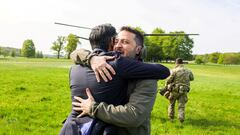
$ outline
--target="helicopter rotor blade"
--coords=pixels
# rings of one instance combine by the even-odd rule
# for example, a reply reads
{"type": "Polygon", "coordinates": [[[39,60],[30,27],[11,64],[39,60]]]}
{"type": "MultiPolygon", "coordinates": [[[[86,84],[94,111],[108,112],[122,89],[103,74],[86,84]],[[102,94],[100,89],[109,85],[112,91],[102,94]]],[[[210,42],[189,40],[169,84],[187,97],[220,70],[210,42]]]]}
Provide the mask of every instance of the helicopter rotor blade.
{"type": "Polygon", "coordinates": [[[144,34],[144,36],[191,36],[189,35],[193,36],[197,36],[200,34],[187,34],[181,33],[183,34],[179,33],[171,33],[173,34],[169,33],[171,34],[163,33],[159,33],[161,34],[144,34]]]}
{"type": "Polygon", "coordinates": [[[92,28],[80,26],[67,24],[55,22],[54,24],[67,26],[72,27],[74,27],[79,28],[92,30],[92,28]]]}
{"type": "MultiPolygon", "coordinates": [[[[200,34],[192,34],[178,33],[160,33],[158,34],[143,34],[143,36],[197,36],[200,34]]],[[[56,22],[54,24],[66,26],[79,28],[84,29],[93,30],[93,28],[86,27],[74,25],[62,23],[56,22]]],[[[89,40],[90,39],[83,37],[79,36],[75,36],[78,38],[85,39],[85,40],[89,40]]]]}
{"type": "Polygon", "coordinates": [[[89,40],[89,38],[87,38],[75,35],[76,38],[84,39],[85,40],[89,40]]]}

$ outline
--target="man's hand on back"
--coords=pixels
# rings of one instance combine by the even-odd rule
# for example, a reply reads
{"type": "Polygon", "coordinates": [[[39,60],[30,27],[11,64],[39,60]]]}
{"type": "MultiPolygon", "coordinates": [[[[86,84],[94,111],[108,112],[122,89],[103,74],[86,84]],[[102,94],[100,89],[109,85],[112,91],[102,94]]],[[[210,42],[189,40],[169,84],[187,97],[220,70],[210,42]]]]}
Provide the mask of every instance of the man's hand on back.
{"type": "Polygon", "coordinates": [[[74,106],[73,109],[74,110],[82,113],[77,117],[80,117],[86,115],[90,115],[90,113],[92,105],[95,101],[89,89],[87,87],[86,89],[86,93],[88,97],[88,99],[83,99],[79,97],[74,96],[74,100],[75,99],[79,102],[72,102],[73,106],[74,106]]]}
{"type": "Polygon", "coordinates": [[[110,60],[111,60],[115,58],[114,56],[93,56],[90,61],[91,67],[92,69],[95,73],[97,81],[100,82],[100,75],[106,83],[107,82],[109,81],[107,80],[112,80],[112,77],[110,73],[112,73],[114,75],[116,74],[114,69],[113,69],[111,65],[110,65],[105,61],[110,60]]]}

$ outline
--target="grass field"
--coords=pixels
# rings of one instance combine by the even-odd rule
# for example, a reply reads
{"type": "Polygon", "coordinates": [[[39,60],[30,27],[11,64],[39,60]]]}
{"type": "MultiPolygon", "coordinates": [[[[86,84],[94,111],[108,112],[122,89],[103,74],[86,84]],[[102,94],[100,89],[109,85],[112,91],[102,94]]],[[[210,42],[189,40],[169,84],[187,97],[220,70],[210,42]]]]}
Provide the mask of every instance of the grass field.
{"type": "MultiPolygon", "coordinates": [[[[45,59],[36,59],[12,58],[6,59],[0,58],[0,135],[16,135],[14,134],[33,135],[48,135],[57,134],[62,126],[62,122],[66,117],[70,111],[71,106],[70,99],[70,93],[68,79],[68,70],[72,63],[71,61],[67,60],[45,59]]],[[[222,135],[228,134],[235,135],[240,133],[240,66],[206,65],[187,65],[193,72],[195,76],[195,80],[191,85],[192,88],[189,94],[189,100],[186,109],[186,120],[182,126],[177,119],[173,122],[169,122],[167,115],[167,109],[168,103],[166,99],[158,94],[152,114],[152,134],[155,135],[163,134],[176,135],[176,134],[183,135],[207,135],[211,134],[222,135]]],[[[162,87],[164,83],[163,81],[159,81],[159,87],[162,87]]],[[[174,67],[170,64],[167,64],[168,67],[174,67]]]]}

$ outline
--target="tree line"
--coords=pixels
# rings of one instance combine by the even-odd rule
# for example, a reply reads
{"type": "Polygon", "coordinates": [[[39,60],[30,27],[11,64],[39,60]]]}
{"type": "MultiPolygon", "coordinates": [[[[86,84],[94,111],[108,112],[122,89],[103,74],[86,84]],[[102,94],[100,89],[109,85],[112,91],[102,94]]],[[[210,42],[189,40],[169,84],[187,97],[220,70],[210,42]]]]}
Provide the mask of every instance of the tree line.
{"type": "Polygon", "coordinates": [[[30,39],[28,39],[23,42],[23,44],[22,49],[15,48],[9,47],[0,47],[0,55],[3,55],[5,57],[9,56],[14,57],[20,57],[37,58],[43,58],[43,54],[42,51],[37,51],[35,50],[35,46],[32,40],[30,39]]]}
{"type": "MultiPolygon", "coordinates": [[[[25,56],[26,52],[22,51],[24,49],[20,49],[11,47],[0,47],[0,56],[2,55],[4,57],[9,57],[7,56],[16,57],[22,57],[22,56],[27,57],[27,56],[25,56]]],[[[35,52],[34,50],[34,54],[33,52],[31,52],[32,54],[30,55],[27,53],[28,57],[32,57],[39,58],[43,58],[43,55],[42,51],[37,51],[35,52]]],[[[23,41],[25,42],[28,40],[23,41]]]]}
{"type": "Polygon", "coordinates": [[[213,53],[201,55],[196,55],[194,56],[195,60],[195,63],[198,64],[212,63],[219,64],[240,64],[240,52],[236,53],[223,53],[215,52],[213,53]]]}
{"type": "MultiPolygon", "coordinates": [[[[181,58],[185,60],[191,60],[193,59],[192,50],[194,43],[193,39],[188,36],[152,36],[146,37],[145,35],[144,40],[145,40],[146,52],[145,61],[159,62],[164,61],[166,62],[173,61],[177,58],[181,58]]],[[[163,34],[166,32],[162,29],[160,28],[156,28],[150,33],[153,34],[163,34]]],[[[185,34],[185,32],[183,31],[172,31],[174,32],[170,32],[170,34],[185,34]]],[[[139,27],[135,27],[144,34],[146,33],[139,27]]]]}
{"type": "Polygon", "coordinates": [[[9,47],[0,47],[0,57],[2,55],[4,57],[10,56],[13,57],[20,56],[20,52],[21,54],[20,49],[9,47]]]}
{"type": "MultiPolygon", "coordinates": [[[[9,56],[14,57],[19,57],[36,58],[42,58],[44,57],[42,51],[36,51],[35,46],[35,45],[32,39],[31,39],[24,40],[24,41],[21,49],[14,48],[8,47],[0,47],[0,56],[2,55],[5,57],[9,56]]],[[[78,43],[80,43],[79,39],[73,34],[69,34],[67,37],[63,36],[58,36],[57,40],[52,43],[52,45],[51,49],[57,54],[57,59],[58,57],[59,59],[63,52],[64,49],[67,55],[67,58],[70,58],[70,54],[76,49],[78,43]],[[64,46],[66,42],[68,43],[66,44],[68,45],[64,46]]]]}

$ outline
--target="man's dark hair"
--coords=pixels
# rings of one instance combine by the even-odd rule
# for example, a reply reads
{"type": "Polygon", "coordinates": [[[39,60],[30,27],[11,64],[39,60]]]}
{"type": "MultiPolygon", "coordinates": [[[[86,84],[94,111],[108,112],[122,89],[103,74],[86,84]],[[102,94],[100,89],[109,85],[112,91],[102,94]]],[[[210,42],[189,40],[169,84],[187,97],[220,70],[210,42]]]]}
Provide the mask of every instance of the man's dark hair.
{"type": "Polygon", "coordinates": [[[124,30],[132,33],[135,34],[135,42],[136,42],[138,46],[142,46],[143,48],[144,44],[143,46],[144,40],[144,38],[142,33],[134,28],[128,26],[124,26],[122,27],[121,27],[120,31],[124,31],[124,30]]]}
{"type": "Polygon", "coordinates": [[[116,31],[115,27],[114,27],[110,24],[101,24],[103,25],[99,25],[93,28],[89,36],[89,40],[92,47],[92,49],[98,48],[104,50],[104,51],[108,51],[109,46],[112,40],[112,36],[113,37],[117,34],[116,31]]]}
{"type": "Polygon", "coordinates": [[[183,60],[181,58],[177,58],[176,60],[176,64],[183,64],[183,60]]]}

